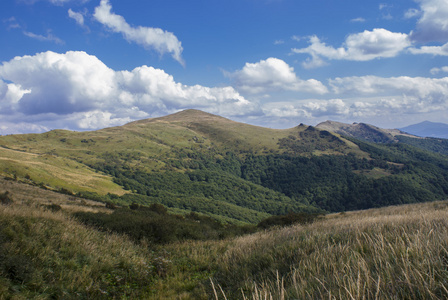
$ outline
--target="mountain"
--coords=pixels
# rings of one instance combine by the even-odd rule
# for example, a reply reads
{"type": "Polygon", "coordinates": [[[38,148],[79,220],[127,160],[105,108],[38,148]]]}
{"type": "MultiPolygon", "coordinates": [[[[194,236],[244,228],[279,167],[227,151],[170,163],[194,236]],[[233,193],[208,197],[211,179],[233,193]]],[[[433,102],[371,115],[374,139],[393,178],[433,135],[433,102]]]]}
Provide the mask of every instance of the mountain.
{"type": "MultiPolygon", "coordinates": [[[[199,212],[223,222],[236,223],[257,223],[268,216],[298,212],[342,211],[448,198],[448,160],[444,156],[402,143],[377,144],[343,136],[318,127],[303,125],[281,130],[265,128],[232,121],[222,117],[196,110],[186,110],[167,116],[137,121],[121,126],[88,132],[56,130],[41,134],[10,135],[0,137],[0,174],[8,178],[69,194],[73,194],[104,202],[127,206],[133,203],[141,205],[162,204],[175,213],[199,212]]],[[[375,139],[389,140],[394,132],[383,132],[369,125],[358,123],[358,130],[375,139]]]]}
{"type": "Polygon", "coordinates": [[[354,138],[376,143],[384,143],[395,142],[397,141],[396,136],[401,135],[410,136],[403,131],[396,129],[384,129],[368,124],[362,123],[358,123],[348,124],[332,121],[324,121],[326,122],[319,123],[316,127],[320,129],[325,130],[354,138]]]}
{"type": "Polygon", "coordinates": [[[400,129],[402,131],[418,136],[422,137],[426,137],[441,138],[448,139],[448,124],[431,122],[429,121],[425,121],[420,123],[412,125],[407,126],[400,129]]]}

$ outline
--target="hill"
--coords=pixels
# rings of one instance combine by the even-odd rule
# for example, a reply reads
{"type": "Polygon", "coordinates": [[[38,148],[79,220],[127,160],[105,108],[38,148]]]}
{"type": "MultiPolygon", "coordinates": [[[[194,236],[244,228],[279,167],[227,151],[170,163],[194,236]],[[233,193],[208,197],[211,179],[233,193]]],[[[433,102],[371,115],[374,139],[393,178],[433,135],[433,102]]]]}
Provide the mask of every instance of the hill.
{"type": "Polygon", "coordinates": [[[396,129],[384,129],[368,124],[362,123],[358,123],[348,124],[332,121],[324,121],[326,122],[319,123],[316,127],[320,129],[325,130],[358,139],[370,142],[379,143],[397,142],[396,135],[411,136],[400,130],[396,129]]]}
{"type": "Polygon", "coordinates": [[[412,125],[407,126],[400,129],[400,130],[417,136],[424,137],[441,138],[448,139],[448,124],[432,122],[428,121],[425,121],[420,123],[412,125]]]}
{"type": "Polygon", "coordinates": [[[133,203],[140,205],[163,204],[173,212],[186,214],[197,212],[228,223],[255,224],[268,216],[297,212],[343,211],[397,204],[445,199],[448,194],[448,162],[446,157],[401,143],[377,144],[342,136],[336,133],[303,124],[289,129],[276,130],[236,122],[197,110],[187,110],[172,115],[133,122],[122,126],[87,132],[75,132],[56,130],[41,134],[12,135],[0,137],[0,174],[9,178],[92,199],[127,206],[133,203]]]}
{"type": "Polygon", "coordinates": [[[369,124],[359,123],[348,124],[332,121],[325,121],[317,125],[316,128],[329,131],[347,137],[375,143],[403,143],[420,149],[442,154],[448,155],[448,140],[434,137],[423,137],[432,135],[435,136],[434,132],[439,132],[438,136],[443,136],[442,132],[446,132],[446,128],[438,125],[443,125],[445,124],[427,122],[419,123],[423,126],[417,124],[405,133],[405,129],[384,129],[369,124]],[[418,134],[419,130],[427,130],[427,134],[418,134]],[[417,131],[413,131],[412,128],[413,128],[417,131]],[[414,135],[409,133],[416,133],[414,135]]]}

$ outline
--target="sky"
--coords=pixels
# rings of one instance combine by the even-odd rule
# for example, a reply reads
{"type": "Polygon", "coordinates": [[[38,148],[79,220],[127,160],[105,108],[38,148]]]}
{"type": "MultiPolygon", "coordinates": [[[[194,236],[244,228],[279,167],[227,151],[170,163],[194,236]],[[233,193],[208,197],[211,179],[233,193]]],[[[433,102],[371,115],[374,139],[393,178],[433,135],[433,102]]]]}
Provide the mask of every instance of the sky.
{"type": "Polygon", "coordinates": [[[290,128],[302,123],[313,126],[328,119],[345,123],[362,122],[385,128],[398,128],[425,121],[448,123],[448,0],[389,0],[383,1],[331,0],[43,0],[0,0],[0,134],[37,133],[58,129],[82,131],[122,125],[131,121],[162,116],[192,108],[223,116],[236,121],[272,128],[290,128]]]}

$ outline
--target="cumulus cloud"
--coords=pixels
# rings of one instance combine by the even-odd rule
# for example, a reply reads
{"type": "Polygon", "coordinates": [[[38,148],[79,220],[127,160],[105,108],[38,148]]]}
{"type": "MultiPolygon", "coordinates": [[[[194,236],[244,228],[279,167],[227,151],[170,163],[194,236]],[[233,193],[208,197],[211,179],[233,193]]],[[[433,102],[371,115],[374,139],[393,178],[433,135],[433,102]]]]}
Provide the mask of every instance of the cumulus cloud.
{"type": "Polygon", "coordinates": [[[187,108],[196,108],[223,115],[229,116],[249,113],[257,108],[231,87],[219,87],[189,86],[176,82],[173,77],[162,70],[146,66],[142,66],[130,71],[113,71],[96,57],[83,52],[72,51],[62,54],[49,51],[31,56],[17,57],[0,65],[0,118],[32,119],[40,117],[36,123],[47,128],[52,126],[71,129],[93,129],[122,124],[129,121],[146,117],[163,115],[187,108]]]}
{"type": "Polygon", "coordinates": [[[321,82],[314,79],[304,80],[299,79],[296,75],[293,68],[281,59],[271,57],[265,60],[262,60],[256,63],[246,63],[243,68],[229,75],[232,79],[239,90],[250,93],[262,93],[274,90],[285,90],[307,92],[311,93],[324,94],[328,92],[326,87],[321,82]]]}
{"type": "Polygon", "coordinates": [[[329,119],[342,121],[353,120],[360,121],[372,120],[376,122],[381,119],[393,119],[399,116],[422,114],[438,114],[448,109],[448,78],[435,79],[418,77],[399,77],[385,78],[373,76],[363,76],[361,77],[349,77],[332,79],[329,82],[334,94],[340,97],[326,100],[320,99],[312,99],[283,102],[274,102],[263,104],[262,109],[266,116],[279,120],[291,120],[290,123],[309,122],[313,123],[329,119]]]}
{"type": "Polygon", "coordinates": [[[380,97],[380,100],[370,101],[371,106],[363,110],[359,103],[353,107],[358,109],[357,110],[365,113],[368,110],[380,117],[382,112],[389,113],[393,110],[394,112],[407,113],[421,113],[434,112],[440,110],[446,110],[448,107],[448,77],[440,78],[406,77],[408,76],[385,78],[374,76],[364,76],[360,77],[354,77],[336,78],[329,81],[334,93],[348,97],[360,97],[371,96],[380,97]]]}
{"type": "Polygon", "coordinates": [[[342,47],[336,48],[329,46],[322,42],[316,35],[309,38],[310,45],[306,48],[297,49],[297,48],[292,49],[293,53],[303,54],[303,53],[311,55],[312,59],[304,62],[303,66],[309,68],[323,65],[322,58],[333,60],[341,60],[364,61],[372,60],[378,58],[382,58],[393,57],[404,50],[411,45],[410,41],[407,34],[391,32],[385,29],[379,28],[370,31],[365,31],[361,33],[352,34],[347,37],[342,47]]]}
{"type": "Polygon", "coordinates": [[[445,0],[415,0],[420,4],[421,12],[420,10],[421,16],[417,24],[416,29],[412,32],[410,36],[412,40],[417,42],[424,43],[437,41],[438,42],[448,42],[448,2],[445,0]]]}
{"type": "Polygon", "coordinates": [[[411,48],[409,49],[410,53],[415,54],[427,54],[437,56],[448,56],[448,43],[445,44],[441,46],[423,46],[419,48],[411,48]]]}
{"type": "Polygon", "coordinates": [[[330,117],[341,116],[346,116],[350,113],[348,104],[341,99],[331,99],[329,100],[311,100],[292,102],[277,102],[265,104],[263,108],[265,115],[275,117],[289,118],[291,117],[314,118],[318,118],[322,116],[330,117]]]}
{"type": "Polygon", "coordinates": [[[121,33],[124,37],[124,38],[130,42],[134,42],[149,49],[154,49],[161,54],[170,53],[175,60],[184,65],[184,62],[181,55],[183,50],[181,43],[173,33],[158,28],[144,27],[143,26],[133,27],[127,23],[124,18],[111,12],[112,8],[108,0],[101,0],[100,5],[95,8],[94,18],[114,32],[121,33]]]}

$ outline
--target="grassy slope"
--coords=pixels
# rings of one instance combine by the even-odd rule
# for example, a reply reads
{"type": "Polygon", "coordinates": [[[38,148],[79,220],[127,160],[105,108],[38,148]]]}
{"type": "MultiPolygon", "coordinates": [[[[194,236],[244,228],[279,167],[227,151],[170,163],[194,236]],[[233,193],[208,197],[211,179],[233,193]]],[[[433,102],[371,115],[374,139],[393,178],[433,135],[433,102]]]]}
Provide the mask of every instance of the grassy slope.
{"type": "Polygon", "coordinates": [[[156,277],[155,258],[146,246],[133,244],[127,237],[95,231],[78,223],[67,213],[75,211],[107,211],[102,204],[79,199],[11,181],[0,180],[0,192],[9,191],[14,203],[8,206],[0,205],[0,299],[107,299],[127,297],[136,298],[147,298],[152,292],[150,288],[156,277]],[[61,205],[63,211],[55,212],[45,209],[43,205],[51,204],[61,205]]]}
{"type": "MultiPolygon", "coordinates": [[[[13,135],[0,137],[0,143],[1,157],[12,157],[8,162],[0,161],[0,172],[11,174],[14,166],[22,166],[37,160],[42,164],[59,165],[68,164],[69,169],[62,173],[66,175],[82,166],[63,160],[58,162],[58,159],[68,159],[76,161],[82,164],[90,164],[100,161],[100,157],[105,153],[112,152],[130,156],[131,165],[146,170],[158,170],[164,167],[167,157],[173,157],[173,150],[180,149],[193,152],[197,151],[214,153],[218,155],[230,150],[240,153],[249,152],[256,154],[267,154],[271,152],[283,152],[278,145],[279,139],[285,138],[292,134],[296,134],[305,130],[308,126],[301,126],[284,130],[276,130],[234,122],[224,118],[195,110],[189,110],[160,118],[149,119],[135,122],[119,127],[108,128],[90,132],[73,132],[61,130],[56,130],[42,134],[13,135]]],[[[345,140],[346,146],[343,153],[353,152],[361,156],[366,155],[354,144],[345,140]]],[[[37,172],[48,172],[42,165],[37,172]]],[[[310,139],[309,143],[316,142],[310,139]]],[[[319,154],[321,150],[314,153],[319,154]]]]}
{"type": "MultiPolygon", "coordinates": [[[[243,291],[247,299],[294,299],[338,298],[349,299],[446,299],[448,280],[448,203],[444,201],[383,208],[328,215],[322,220],[310,225],[280,228],[232,239],[217,241],[176,243],[149,249],[147,244],[136,245],[124,237],[102,233],[81,225],[70,217],[68,211],[83,210],[85,205],[69,199],[70,197],[7,181],[0,184],[13,194],[14,204],[0,207],[0,299],[18,298],[62,298],[71,299],[94,298],[201,299],[215,298],[212,281],[219,299],[223,299],[221,288],[228,299],[241,299],[243,291]],[[49,201],[63,205],[62,212],[55,213],[38,208],[49,201]]],[[[89,204],[88,209],[104,209],[89,204]]]]}
{"type": "MultiPolygon", "coordinates": [[[[212,279],[219,299],[224,299],[223,293],[229,299],[242,298],[242,293],[249,299],[445,299],[448,295],[448,273],[447,269],[448,243],[448,203],[444,201],[414,205],[409,205],[330,215],[326,219],[307,226],[294,226],[241,237],[225,242],[175,244],[168,248],[172,254],[174,263],[179,269],[173,274],[173,278],[198,278],[202,268],[213,274],[212,279]],[[192,271],[182,268],[186,264],[192,265],[192,271]]],[[[162,283],[167,293],[175,286],[175,281],[166,280],[162,283]]],[[[210,286],[210,281],[203,280],[201,284],[210,286]]],[[[209,288],[207,293],[214,295],[213,289],[209,288]]]]}
{"type": "Polygon", "coordinates": [[[122,126],[87,132],[75,132],[63,130],[56,130],[41,134],[10,135],[0,137],[0,175],[22,179],[26,177],[36,183],[41,183],[52,188],[59,189],[63,188],[75,192],[95,192],[102,195],[111,194],[123,195],[126,191],[120,186],[114,183],[112,177],[100,173],[88,166],[104,165],[107,158],[113,157],[127,168],[147,173],[171,171],[178,172],[187,171],[184,167],[173,168],[171,162],[178,160],[192,160],[188,155],[200,155],[217,159],[223,158],[229,151],[241,157],[251,154],[262,155],[292,151],[287,147],[279,147],[279,141],[294,136],[294,141],[300,141],[301,145],[309,145],[308,150],[295,150],[294,155],[344,154],[350,152],[362,157],[368,156],[353,143],[337,137],[339,147],[332,149],[326,147],[329,137],[321,138],[316,132],[311,136],[305,135],[298,137],[307,130],[309,126],[301,126],[284,130],[275,130],[236,122],[214,115],[195,110],[188,110],[164,117],[138,121],[122,126]],[[311,149],[315,143],[320,145],[320,149],[311,149]]]}

